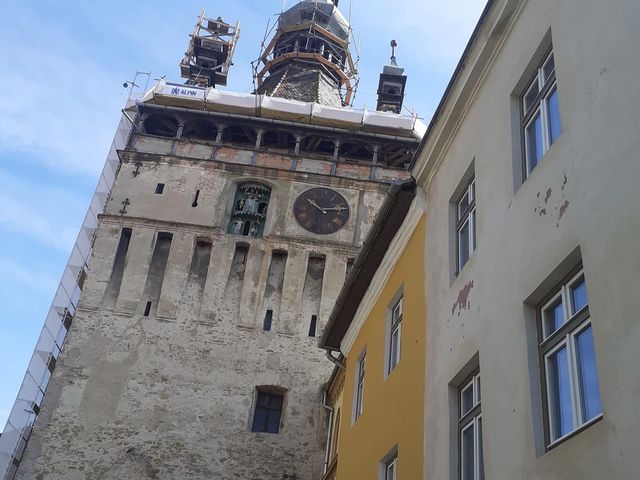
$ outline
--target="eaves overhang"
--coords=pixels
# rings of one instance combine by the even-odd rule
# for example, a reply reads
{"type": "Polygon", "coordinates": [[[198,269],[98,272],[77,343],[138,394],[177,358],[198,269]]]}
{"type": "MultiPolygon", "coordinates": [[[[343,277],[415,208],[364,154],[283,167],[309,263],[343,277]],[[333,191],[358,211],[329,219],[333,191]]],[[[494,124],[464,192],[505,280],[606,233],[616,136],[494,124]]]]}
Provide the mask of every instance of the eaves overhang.
{"type": "Polygon", "coordinates": [[[321,348],[331,351],[339,351],[342,340],[349,328],[376,272],[387,252],[390,244],[402,225],[408,213],[416,194],[416,181],[412,178],[408,180],[392,184],[387,198],[383,204],[345,282],[337,299],[319,343],[321,348]]]}

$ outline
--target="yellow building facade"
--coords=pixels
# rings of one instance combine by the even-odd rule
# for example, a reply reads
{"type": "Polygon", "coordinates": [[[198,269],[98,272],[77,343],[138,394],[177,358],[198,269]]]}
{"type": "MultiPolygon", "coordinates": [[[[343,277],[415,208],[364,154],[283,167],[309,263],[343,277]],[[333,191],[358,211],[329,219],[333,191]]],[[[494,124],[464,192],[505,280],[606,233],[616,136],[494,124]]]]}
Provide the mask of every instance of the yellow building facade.
{"type": "Polygon", "coordinates": [[[323,347],[338,354],[339,372],[333,376],[327,391],[332,410],[331,438],[326,479],[349,480],[415,480],[423,477],[424,432],[425,338],[426,326],[425,279],[425,216],[413,189],[401,202],[398,193],[377,223],[377,230],[370,234],[369,250],[364,249],[353,268],[361,268],[349,276],[321,342],[323,347]],[[379,249],[386,242],[386,252],[379,249]]]}

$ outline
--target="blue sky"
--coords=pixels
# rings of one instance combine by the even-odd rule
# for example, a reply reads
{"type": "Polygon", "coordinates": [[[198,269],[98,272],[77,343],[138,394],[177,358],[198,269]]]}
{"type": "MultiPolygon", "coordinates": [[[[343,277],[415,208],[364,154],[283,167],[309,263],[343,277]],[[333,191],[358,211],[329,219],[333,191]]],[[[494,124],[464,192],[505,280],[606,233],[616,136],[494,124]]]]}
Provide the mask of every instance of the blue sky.
{"type": "MultiPolygon", "coordinates": [[[[126,96],[121,83],[132,78],[137,70],[152,72],[152,79],[166,75],[167,80],[180,82],[178,66],[200,10],[205,7],[209,16],[241,21],[241,35],[227,89],[248,92],[252,89],[250,62],[257,57],[267,24],[283,8],[283,0],[168,1],[158,0],[152,2],[64,0],[3,0],[3,23],[0,33],[0,175],[0,273],[0,300],[4,313],[0,320],[0,430],[4,426],[46,315],[107,154],[126,96]]],[[[398,61],[409,76],[406,104],[428,122],[438,103],[485,3],[481,0],[456,0],[448,3],[435,0],[352,0],[351,18],[360,54],[361,81],[355,106],[375,108],[378,75],[390,54],[389,42],[394,37],[398,42],[398,61]]],[[[341,0],[340,7],[347,16],[350,1],[341,0]]]]}

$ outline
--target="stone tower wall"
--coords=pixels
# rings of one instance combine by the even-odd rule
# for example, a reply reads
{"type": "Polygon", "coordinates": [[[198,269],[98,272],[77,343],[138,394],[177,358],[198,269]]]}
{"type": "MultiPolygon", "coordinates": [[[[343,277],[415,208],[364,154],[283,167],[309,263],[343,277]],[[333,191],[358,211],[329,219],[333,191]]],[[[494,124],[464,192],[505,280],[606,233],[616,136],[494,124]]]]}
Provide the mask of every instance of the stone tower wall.
{"type": "MultiPolygon", "coordinates": [[[[388,184],[359,179],[359,166],[354,165],[351,178],[272,168],[266,165],[240,165],[248,152],[226,147],[223,162],[165,154],[165,140],[142,136],[132,141],[133,148],[121,153],[122,164],[106,212],[102,215],[94,244],[93,257],[76,316],[18,474],[18,479],[261,479],[281,479],[284,474],[295,474],[298,479],[320,479],[323,460],[326,415],[322,406],[322,386],[333,367],[317,347],[317,339],[308,336],[311,316],[317,314],[319,336],[345,277],[347,265],[370,228],[388,184]],[[292,215],[293,202],[305,189],[322,185],[342,193],[352,212],[346,225],[334,235],[320,236],[303,231],[292,215]],[[237,183],[257,180],[272,189],[263,239],[226,234],[237,183]],[[279,435],[250,432],[257,387],[276,387],[287,392],[279,435]],[[267,309],[273,310],[272,331],[262,331],[267,309]],[[155,194],[158,182],[165,184],[163,194],[155,194]]],[[[197,151],[198,144],[181,143],[182,150],[197,151]]]]}

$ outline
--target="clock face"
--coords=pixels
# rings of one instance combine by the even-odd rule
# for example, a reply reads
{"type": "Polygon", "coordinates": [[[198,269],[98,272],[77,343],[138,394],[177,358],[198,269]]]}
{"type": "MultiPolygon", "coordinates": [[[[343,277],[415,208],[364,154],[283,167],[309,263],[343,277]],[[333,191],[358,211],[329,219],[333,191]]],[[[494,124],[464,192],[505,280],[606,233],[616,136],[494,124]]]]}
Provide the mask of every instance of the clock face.
{"type": "Polygon", "coordinates": [[[350,210],[347,202],[343,196],[332,190],[325,188],[313,188],[302,193],[296,200],[294,204],[294,214],[297,220],[302,227],[311,232],[319,234],[330,234],[336,232],[348,221],[350,214],[350,210]]]}

